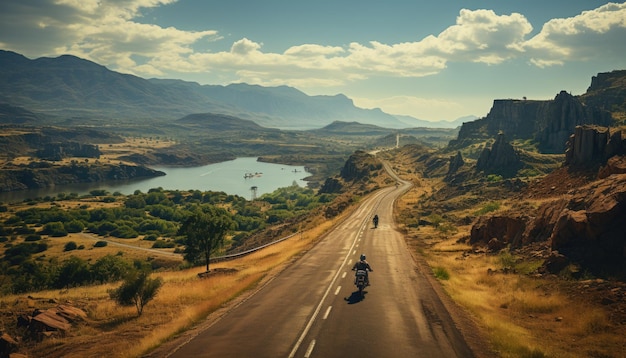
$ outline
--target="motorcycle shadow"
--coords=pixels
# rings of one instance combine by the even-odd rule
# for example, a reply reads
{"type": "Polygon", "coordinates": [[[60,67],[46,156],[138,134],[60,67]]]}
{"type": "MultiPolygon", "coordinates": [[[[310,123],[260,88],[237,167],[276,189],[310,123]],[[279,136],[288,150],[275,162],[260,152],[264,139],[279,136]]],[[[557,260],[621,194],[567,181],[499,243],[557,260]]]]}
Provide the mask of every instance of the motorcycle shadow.
{"type": "Polygon", "coordinates": [[[365,299],[365,294],[368,292],[364,290],[362,294],[357,291],[351,293],[351,296],[344,298],[345,301],[347,301],[347,304],[355,304],[360,302],[365,299]]]}

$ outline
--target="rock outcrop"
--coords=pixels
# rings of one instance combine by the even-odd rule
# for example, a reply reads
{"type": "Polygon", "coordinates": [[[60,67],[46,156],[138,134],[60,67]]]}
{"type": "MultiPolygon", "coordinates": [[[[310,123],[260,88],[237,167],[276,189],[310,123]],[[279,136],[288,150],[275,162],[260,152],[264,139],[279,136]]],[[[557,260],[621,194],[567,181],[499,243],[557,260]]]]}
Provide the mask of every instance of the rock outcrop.
{"type": "Polygon", "coordinates": [[[514,248],[534,242],[547,241],[551,248],[594,274],[609,274],[626,275],[626,219],[626,174],[614,174],[604,179],[597,180],[558,199],[544,203],[532,215],[523,215],[511,213],[482,217],[472,226],[469,243],[476,245],[492,246],[496,248],[507,246],[514,248]]]}
{"type": "Polygon", "coordinates": [[[622,155],[626,154],[626,141],[622,138],[622,134],[621,130],[614,130],[612,134],[610,128],[584,125],[586,126],[577,126],[567,143],[565,165],[576,167],[584,167],[590,169],[594,169],[607,163],[608,159],[616,155],[622,155]]]}
{"type": "Polygon", "coordinates": [[[486,173],[494,173],[506,176],[513,176],[523,165],[518,154],[514,148],[505,138],[504,134],[499,133],[491,148],[484,148],[479,157],[476,164],[476,170],[485,172],[486,173]]]}
{"type": "Polygon", "coordinates": [[[608,127],[613,121],[608,111],[603,108],[592,105],[584,105],[578,98],[562,90],[553,100],[542,101],[530,100],[504,99],[495,100],[491,109],[487,116],[471,122],[464,123],[459,132],[457,139],[450,142],[451,147],[462,147],[476,140],[483,140],[496,136],[500,131],[512,139],[531,139],[537,141],[540,152],[560,154],[564,152],[566,142],[576,126],[586,124],[594,124],[608,127]]]}
{"type": "Polygon", "coordinates": [[[460,151],[457,151],[456,155],[450,157],[450,162],[446,178],[448,178],[455,174],[465,163],[462,156],[460,151]]]}

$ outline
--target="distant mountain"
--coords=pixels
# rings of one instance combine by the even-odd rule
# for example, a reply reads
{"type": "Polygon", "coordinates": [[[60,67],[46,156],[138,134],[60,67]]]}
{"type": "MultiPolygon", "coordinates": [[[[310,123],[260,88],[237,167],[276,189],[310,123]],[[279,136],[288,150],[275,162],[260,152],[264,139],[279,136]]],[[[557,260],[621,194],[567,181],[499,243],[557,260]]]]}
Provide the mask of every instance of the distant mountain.
{"type": "Polygon", "coordinates": [[[478,117],[473,115],[461,117],[456,119],[452,121],[438,120],[440,121],[431,121],[419,119],[410,116],[396,115],[395,116],[397,119],[406,124],[407,128],[419,127],[440,128],[455,128],[461,126],[465,122],[469,122],[478,119],[478,117]]]}
{"type": "Polygon", "coordinates": [[[356,122],[348,122],[336,121],[320,129],[310,130],[314,133],[320,135],[335,135],[348,136],[352,135],[357,136],[383,136],[392,133],[394,130],[373,125],[356,122]]]}
{"type": "MultiPolygon", "coordinates": [[[[364,109],[356,107],[352,101],[344,95],[326,96],[309,96],[298,90],[290,87],[266,87],[244,84],[233,84],[226,86],[206,85],[178,80],[144,79],[136,76],[115,72],[93,62],[67,55],[54,58],[40,58],[31,60],[17,53],[0,50],[0,102],[15,107],[20,107],[44,118],[55,118],[59,120],[73,119],[77,120],[170,121],[195,113],[214,113],[252,120],[261,126],[286,129],[310,129],[323,127],[335,121],[356,122],[397,129],[409,127],[405,120],[383,112],[379,109],[364,109]]],[[[2,123],[9,118],[0,116],[2,123]]]]}

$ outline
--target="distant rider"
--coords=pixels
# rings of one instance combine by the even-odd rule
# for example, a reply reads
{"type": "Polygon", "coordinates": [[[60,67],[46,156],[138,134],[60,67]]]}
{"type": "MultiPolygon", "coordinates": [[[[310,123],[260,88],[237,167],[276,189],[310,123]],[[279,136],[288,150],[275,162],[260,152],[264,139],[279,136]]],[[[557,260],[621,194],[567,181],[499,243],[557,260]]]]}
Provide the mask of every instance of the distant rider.
{"type": "Polygon", "coordinates": [[[373,218],[374,227],[377,228],[379,220],[377,213],[373,218]]]}
{"type": "MultiPolygon", "coordinates": [[[[361,270],[365,271],[366,275],[366,282],[368,286],[370,285],[369,280],[369,271],[370,271],[374,272],[370,265],[366,260],[366,256],[363,254],[361,254],[360,259],[360,261],[356,262],[353,267],[352,270],[354,271],[361,270]]],[[[355,284],[356,282],[356,277],[355,279],[355,284]]]]}

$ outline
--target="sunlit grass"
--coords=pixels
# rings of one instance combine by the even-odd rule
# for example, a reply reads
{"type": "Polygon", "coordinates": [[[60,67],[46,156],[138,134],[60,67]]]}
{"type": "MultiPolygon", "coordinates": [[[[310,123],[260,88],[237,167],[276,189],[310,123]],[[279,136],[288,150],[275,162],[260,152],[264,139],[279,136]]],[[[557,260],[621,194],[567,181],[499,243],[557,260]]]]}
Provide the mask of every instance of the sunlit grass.
{"type": "Polygon", "coordinates": [[[596,356],[614,356],[609,353],[619,351],[623,353],[626,348],[611,324],[606,312],[602,308],[588,306],[585,302],[572,301],[548,280],[528,277],[520,272],[529,273],[538,265],[537,261],[521,262],[511,254],[491,255],[471,255],[461,260],[457,250],[452,249],[458,245],[453,238],[433,244],[428,250],[427,260],[434,271],[449,271],[449,279],[439,281],[453,300],[466,309],[480,324],[486,332],[493,350],[501,357],[581,357],[594,356],[586,353],[590,343],[596,356]],[[505,274],[494,270],[508,266],[515,268],[519,274],[505,274]]]}
{"type": "MultiPolygon", "coordinates": [[[[251,289],[255,289],[268,277],[275,274],[314,245],[333,225],[334,221],[321,218],[310,218],[309,229],[282,242],[235,260],[210,264],[210,270],[214,273],[201,279],[198,275],[206,270],[202,267],[171,271],[153,272],[151,276],[162,278],[163,284],[155,298],[146,305],[142,315],[138,317],[134,307],[121,307],[110,299],[109,292],[121,283],[77,287],[66,290],[53,290],[37,292],[32,299],[27,299],[22,295],[9,295],[0,297],[0,307],[27,310],[35,308],[46,309],[60,303],[67,303],[83,309],[87,314],[87,322],[74,324],[71,336],[50,338],[31,348],[32,356],[60,357],[112,356],[119,357],[140,357],[178,334],[204,321],[212,314],[251,289]]],[[[118,250],[108,247],[103,249],[114,255],[118,250]]],[[[93,250],[83,250],[87,260],[93,250]]],[[[65,241],[81,239],[75,237],[61,239],[65,241]]],[[[349,214],[345,212],[338,220],[349,214]]]]}

